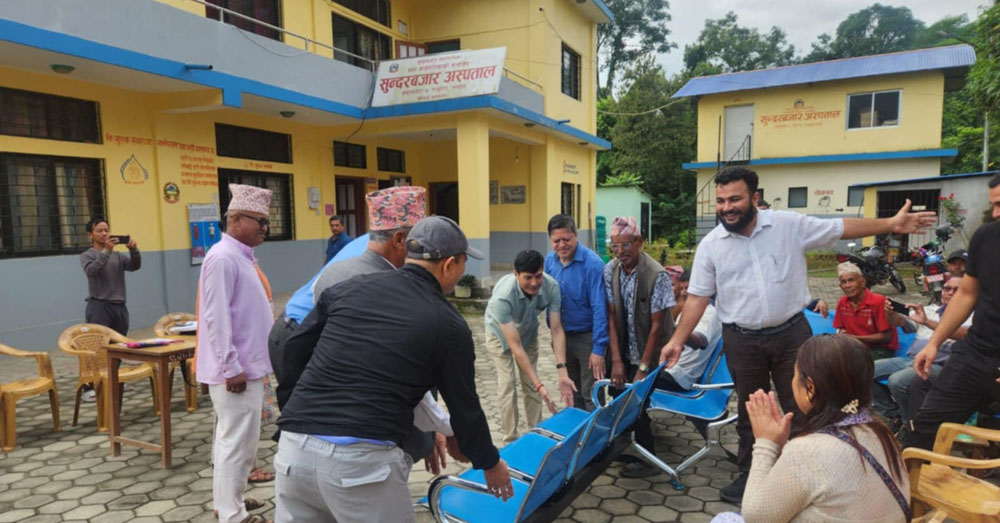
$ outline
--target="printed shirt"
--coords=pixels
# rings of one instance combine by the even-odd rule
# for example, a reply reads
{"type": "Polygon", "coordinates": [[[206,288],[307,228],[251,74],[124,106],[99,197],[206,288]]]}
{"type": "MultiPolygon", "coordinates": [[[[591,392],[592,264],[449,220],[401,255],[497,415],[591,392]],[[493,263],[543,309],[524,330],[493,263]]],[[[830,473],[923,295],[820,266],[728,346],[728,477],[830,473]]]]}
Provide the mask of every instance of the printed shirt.
{"type": "Polygon", "coordinates": [[[199,328],[197,368],[196,372],[199,383],[222,384],[227,379],[243,373],[251,380],[262,378],[272,372],[267,347],[269,331],[274,319],[265,289],[257,270],[252,248],[240,242],[227,234],[223,234],[221,240],[209,250],[202,265],[199,286],[198,324],[199,328]]]}
{"type": "Polygon", "coordinates": [[[831,247],[843,235],[843,219],[821,219],[790,211],[758,210],[756,226],[749,237],[729,232],[720,224],[701,241],[695,254],[688,294],[705,297],[717,296],[716,305],[720,321],[725,324],[735,324],[748,329],[760,329],[780,325],[799,313],[811,299],[807,284],[805,251],[831,247]]]}
{"type": "Polygon", "coordinates": [[[898,331],[889,324],[885,308],[885,297],[879,294],[871,292],[865,289],[863,299],[858,307],[854,308],[846,296],[842,296],[838,302],[833,324],[834,328],[843,330],[848,334],[861,336],[877,334],[891,329],[891,336],[890,341],[882,346],[891,350],[898,350],[898,331]]]}
{"type": "Polygon", "coordinates": [[[598,255],[582,245],[578,245],[573,259],[564,266],[555,252],[550,252],[545,259],[545,272],[557,280],[562,296],[561,318],[563,327],[567,333],[582,332],[591,332],[593,343],[592,353],[603,357],[608,343],[607,310],[602,273],[605,264],[598,255]]]}
{"type": "MultiPolygon", "coordinates": [[[[635,329],[635,296],[637,281],[638,265],[628,274],[622,266],[620,281],[620,295],[624,303],[625,317],[628,331],[629,355],[631,363],[638,364],[646,345],[639,347],[635,329]]],[[[651,299],[650,315],[672,307],[676,304],[671,281],[668,273],[664,271],[657,274],[651,299]]],[[[610,262],[603,268],[603,279],[607,302],[617,307],[622,305],[614,302],[612,266],[614,262],[610,262]]]]}
{"type": "Polygon", "coordinates": [[[521,290],[515,274],[507,274],[499,279],[494,287],[485,312],[485,323],[487,335],[491,335],[499,340],[504,352],[509,351],[508,343],[499,326],[513,321],[517,330],[522,346],[526,348],[535,346],[537,342],[538,318],[540,312],[559,312],[561,308],[561,294],[558,283],[551,275],[543,274],[543,282],[536,295],[529,297],[521,290]]]}

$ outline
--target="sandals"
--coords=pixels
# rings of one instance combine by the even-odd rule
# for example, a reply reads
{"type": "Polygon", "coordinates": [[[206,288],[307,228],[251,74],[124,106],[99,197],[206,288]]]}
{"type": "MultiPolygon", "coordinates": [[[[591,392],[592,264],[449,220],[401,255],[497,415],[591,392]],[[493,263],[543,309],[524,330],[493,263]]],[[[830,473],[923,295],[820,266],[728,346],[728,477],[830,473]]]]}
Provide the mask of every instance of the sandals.
{"type": "MultiPolygon", "coordinates": [[[[262,501],[250,498],[245,498],[244,504],[247,511],[253,511],[264,507],[266,503],[262,501]]],[[[240,523],[270,523],[270,522],[256,515],[251,515],[240,523]],[[251,519],[255,517],[260,518],[259,520],[251,519]]],[[[218,518],[218,511],[213,510],[214,517],[218,518]]]]}
{"type": "Polygon", "coordinates": [[[263,483],[273,481],[275,477],[275,473],[266,471],[261,468],[256,468],[250,472],[248,481],[250,484],[263,483]]]}

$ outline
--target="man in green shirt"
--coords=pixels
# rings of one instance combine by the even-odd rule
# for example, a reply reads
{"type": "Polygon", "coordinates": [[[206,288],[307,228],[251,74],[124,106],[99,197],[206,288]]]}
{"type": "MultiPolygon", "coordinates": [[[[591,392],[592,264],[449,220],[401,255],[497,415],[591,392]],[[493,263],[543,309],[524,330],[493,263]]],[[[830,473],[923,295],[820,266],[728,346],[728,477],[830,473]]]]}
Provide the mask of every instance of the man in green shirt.
{"type": "Polygon", "coordinates": [[[513,273],[502,277],[495,285],[485,313],[487,348],[496,366],[500,404],[502,429],[505,445],[517,439],[518,413],[517,407],[516,374],[520,374],[527,425],[532,428],[541,421],[541,406],[542,400],[553,414],[557,410],[544,385],[537,376],[535,369],[538,355],[537,338],[539,312],[546,311],[551,332],[552,344],[557,364],[559,393],[567,406],[572,406],[575,388],[566,368],[566,344],[560,316],[561,296],[558,281],[543,272],[544,259],[538,251],[526,250],[516,255],[513,273]]]}

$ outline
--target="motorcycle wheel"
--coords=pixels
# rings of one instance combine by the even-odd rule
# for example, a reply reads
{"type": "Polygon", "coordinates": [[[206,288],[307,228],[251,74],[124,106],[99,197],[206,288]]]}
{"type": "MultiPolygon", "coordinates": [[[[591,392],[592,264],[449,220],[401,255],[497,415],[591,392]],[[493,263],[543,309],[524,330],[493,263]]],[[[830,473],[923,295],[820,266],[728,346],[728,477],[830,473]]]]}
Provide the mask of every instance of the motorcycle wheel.
{"type": "Polygon", "coordinates": [[[890,282],[895,289],[901,293],[906,293],[906,286],[898,272],[894,268],[890,274],[890,282]]]}

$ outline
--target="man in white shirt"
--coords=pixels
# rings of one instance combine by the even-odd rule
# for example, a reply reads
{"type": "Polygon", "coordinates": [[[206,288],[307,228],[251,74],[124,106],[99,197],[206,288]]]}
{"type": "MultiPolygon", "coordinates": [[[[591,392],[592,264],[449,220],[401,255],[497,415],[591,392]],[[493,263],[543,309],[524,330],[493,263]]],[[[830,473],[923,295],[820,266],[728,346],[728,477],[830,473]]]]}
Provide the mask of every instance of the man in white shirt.
{"type": "Polygon", "coordinates": [[[696,252],[687,302],[681,320],[669,342],[663,348],[660,359],[672,366],[677,362],[686,341],[714,295],[719,319],[724,324],[723,337],[728,366],[737,388],[739,415],[736,429],[740,436],[738,465],[741,473],[734,483],[722,489],[721,498],[734,503],[741,502],[749,470],[754,439],[745,406],[749,395],[759,389],[770,390],[771,380],[775,383],[783,409],[796,414],[796,426],[802,420],[794,401],[791,384],[798,347],[812,335],[801,311],[811,300],[807,284],[805,254],[807,250],[832,247],[837,240],[891,233],[902,234],[917,232],[935,223],[933,212],[911,213],[909,200],[893,218],[873,219],[820,219],[794,212],[755,209],[759,199],[757,173],[743,167],[729,167],[716,176],[716,210],[720,224],[701,241],[696,252]]]}

